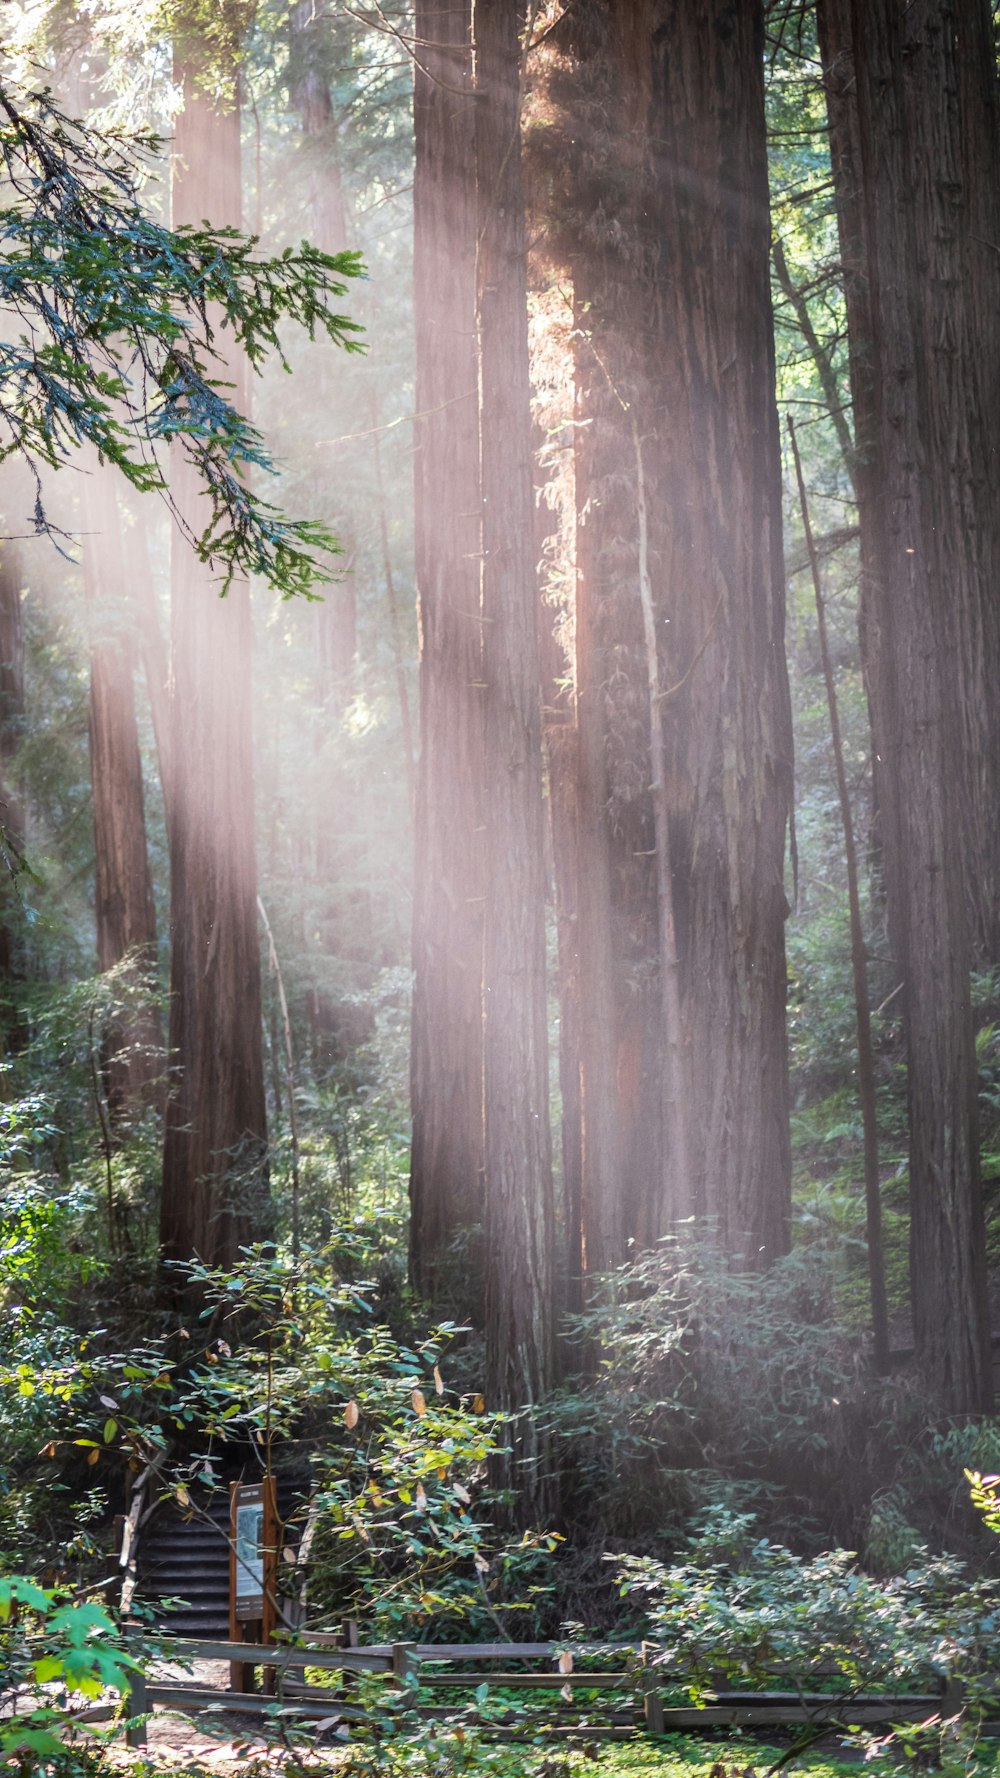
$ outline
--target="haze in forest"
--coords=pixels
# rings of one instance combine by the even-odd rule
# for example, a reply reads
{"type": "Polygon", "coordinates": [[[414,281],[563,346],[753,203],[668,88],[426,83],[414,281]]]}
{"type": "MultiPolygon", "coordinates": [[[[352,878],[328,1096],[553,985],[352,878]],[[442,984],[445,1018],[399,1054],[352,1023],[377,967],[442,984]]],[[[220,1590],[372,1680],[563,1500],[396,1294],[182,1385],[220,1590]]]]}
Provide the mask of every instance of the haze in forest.
{"type": "MultiPolygon", "coordinates": [[[[281,348],[250,366],[215,298],[184,311],[193,336],[208,327],[220,390],[257,429],[278,473],[247,470],[243,486],[336,535],[339,554],[317,545],[313,597],[225,567],[196,438],[144,439],[168,486],[143,494],[89,447],[35,480],[23,450],[0,463],[0,780],[9,867],[0,901],[0,1080],[11,1131],[0,1220],[61,1260],[49,1359],[97,1325],[112,1348],[189,1339],[220,1291],[265,1288],[294,1321],[313,1287],[347,1292],[321,1312],[346,1327],[356,1284],[424,1408],[451,1350],[456,1411],[503,1428],[468,1464],[498,1535],[554,1526],[577,1578],[536,1609],[552,1634],[590,1586],[610,1614],[604,1551],[676,1552],[714,1504],[810,1551],[836,1541],[893,1574],[911,1547],[979,1547],[953,1502],[947,1467],[992,1470],[997,1088],[997,502],[998,94],[992,11],[984,1],[817,0],[815,4],[594,0],[377,6],[21,5],[0,7],[7,85],[27,116],[42,77],[86,143],[153,129],[132,199],[165,228],[251,235],[255,264],[317,246],[322,301],[361,328],[279,326],[281,348]]],[[[322,1408],[296,1403],[283,1427],[288,1468],[356,1428],[361,1394],[336,1359],[322,1408]]],[[[238,1330],[248,1353],[262,1352],[260,1302],[238,1330]]],[[[15,1315],[2,1363],[22,1364],[15,1315]]]]}

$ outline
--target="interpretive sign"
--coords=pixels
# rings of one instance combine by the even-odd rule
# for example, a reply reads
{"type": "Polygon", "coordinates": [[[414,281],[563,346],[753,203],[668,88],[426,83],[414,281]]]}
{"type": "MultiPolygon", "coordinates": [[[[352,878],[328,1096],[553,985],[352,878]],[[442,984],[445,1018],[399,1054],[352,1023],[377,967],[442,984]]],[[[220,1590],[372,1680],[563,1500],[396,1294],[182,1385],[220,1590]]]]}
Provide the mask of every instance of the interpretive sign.
{"type": "Polygon", "coordinates": [[[232,1504],[233,1551],[231,1561],[233,1606],[238,1621],[257,1621],[263,1617],[265,1588],[264,1571],[264,1490],[262,1484],[237,1485],[232,1504]]]}
{"type": "Polygon", "coordinates": [[[230,1631],[232,1640],[246,1640],[246,1625],[255,1627],[252,1639],[266,1643],[272,1638],[275,1621],[279,1537],[275,1479],[266,1475],[257,1483],[230,1483],[230,1631]]]}

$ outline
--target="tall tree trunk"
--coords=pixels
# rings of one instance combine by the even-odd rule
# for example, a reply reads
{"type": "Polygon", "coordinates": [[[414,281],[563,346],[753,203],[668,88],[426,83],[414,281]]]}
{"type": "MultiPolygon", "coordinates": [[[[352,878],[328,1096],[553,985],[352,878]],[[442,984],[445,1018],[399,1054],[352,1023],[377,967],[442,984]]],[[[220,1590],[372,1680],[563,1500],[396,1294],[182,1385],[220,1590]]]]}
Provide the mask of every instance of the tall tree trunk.
{"type": "MultiPolygon", "coordinates": [[[[790,1162],[785,1031],[784,838],[791,791],[791,714],[785,662],[778,433],[774,391],[761,6],[718,0],[697,9],[662,0],[622,9],[605,0],[579,0],[556,35],[568,52],[565,86],[574,293],[577,309],[578,686],[581,736],[581,820],[590,909],[581,908],[581,941],[592,964],[591,1073],[596,1104],[616,1094],[624,1175],[637,1130],[654,1156],[642,1171],[659,1186],[628,1192],[624,1227],[647,1241],[692,1212],[713,1220],[726,1247],[757,1265],[788,1249],[790,1162]],[[618,1014],[617,1081],[610,1082],[603,976],[619,981],[627,968],[634,988],[618,1014]],[[659,1106],[648,1084],[660,1072],[659,1106]]],[[[613,1146],[592,1194],[587,1225],[617,1242],[622,1212],[608,1198],[617,1169],[613,1146]]],[[[589,1049],[583,1040],[585,1127],[589,1049]]],[[[601,1130],[612,1128],[612,1110],[599,1111],[601,1130]]]]}
{"type": "Polygon", "coordinates": [[[639,98],[622,53],[621,19],[605,0],[583,0],[565,13],[542,56],[543,105],[559,126],[532,135],[532,152],[555,189],[549,238],[566,261],[556,272],[572,289],[574,368],[575,599],[574,654],[578,738],[576,784],[578,832],[583,1245],[586,1273],[600,1273],[625,1258],[627,1235],[645,1241],[659,1233],[659,1209],[652,1210],[661,1163],[657,1080],[661,1070],[657,1006],[657,917],[649,762],[649,709],[645,683],[634,456],[628,403],[621,390],[636,376],[637,349],[646,325],[635,252],[643,200],[643,134],[636,110],[639,98]]]}
{"type": "MultiPolygon", "coordinates": [[[[309,238],[326,253],[338,254],[350,246],[347,207],[341,170],[337,123],[330,83],[331,42],[329,20],[317,12],[314,0],[297,0],[289,15],[288,88],[301,125],[300,154],[306,165],[309,238]]],[[[355,581],[350,571],[354,550],[344,543],[348,570],[344,580],[325,587],[323,605],[316,613],[319,636],[319,661],[324,691],[330,691],[333,714],[340,718],[356,693],[357,619],[355,581]]],[[[345,527],[341,523],[338,535],[345,540],[345,527]]]]}
{"type": "Polygon", "coordinates": [[[19,552],[10,541],[0,544],[0,820],[6,840],[5,855],[0,855],[0,1055],[21,1047],[26,1035],[23,1017],[17,1006],[18,985],[23,974],[19,943],[20,909],[12,876],[24,843],[24,814],[10,779],[24,724],[24,644],[21,604],[21,578],[19,552]]]}
{"type": "Polygon", "coordinates": [[[512,1414],[509,1456],[497,1464],[497,1481],[519,1491],[522,1515],[530,1519],[549,1509],[552,1488],[536,1411],[552,1375],[552,1196],[548,1106],[547,1016],[545,984],[545,894],[540,687],[532,498],[530,395],[527,340],[526,251],[520,158],[520,80],[517,0],[475,0],[476,65],[477,274],[482,502],[482,594],[485,739],[486,896],[483,973],[486,1242],[486,1382],[491,1405],[512,1414]]]}
{"type": "MultiPolygon", "coordinates": [[[[187,542],[175,534],[171,568],[173,710],[172,741],[170,1050],[174,1072],[167,1111],[161,1226],[164,1259],[184,1261],[196,1253],[211,1264],[230,1265],[240,1245],[260,1237],[269,1225],[254,820],[250,682],[251,616],[248,586],[238,581],[224,597],[187,542]]],[[[235,76],[223,103],[212,104],[197,85],[195,65],[183,68],[184,106],[175,129],[172,194],[173,224],[209,219],[216,224],[240,224],[240,123],[235,76]]],[[[179,452],[171,481],[177,505],[196,535],[204,523],[197,477],[179,452]]],[[[226,368],[239,393],[246,379],[235,361],[226,368]]]]}
{"type": "Polygon", "coordinates": [[[756,1266],[788,1250],[791,1200],[785,1015],[784,850],[792,781],[791,711],[785,660],[780,471],[769,272],[770,239],[763,86],[763,7],[743,0],[713,0],[693,10],[678,0],[650,0],[652,32],[648,134],[652,189],[646,250],[656,270],[650,379],[634,396],[649,484],[650,552],[661,654],[661,706],[671,810],[670,857],[685,1020],[690,1208],[713,1219],[727,1248],[756,1266]]]}
{"type": "Polygon", "coordinates": [[[143,777],[136,716],[132,650],[133,602],[122,541],[122,518],[106,466],[94,465],[83,489],[84,577],[90,616],[90,675],[89,744],[94,826],[96,937],[99,969],[108,972],[130,955],[134,962],[135,1009],[115,1015],[102,1040],[102,1064],[112,1127],[150,1098],[162,1068],[162,1029],[155,999],[156,921],[147,849],[143,777]]]}
{"type": "Polygon", "coordinates": [[[948,1412],[985,1411],[991,1398],[983,1213],[979,1175],[976,1062],[969,989],[968,890],[972,874],[986,873],[984,892],[995,904],[996,868],[986,859],[971,766],[997,769],[985,680],[995,676],[991,515],[997,490],[977,433],[988,417],[969,339],[984,322],[961,273],[970,270],[971,162],[963,158],[980,111],[962,103],[969,87],[985,80],[988,8],[972,1],[959,10],[935,0],[904,6],[897,0],[822,0],[819,15],[847,302],[862,562],[862,645],[880,783],[887,902],[892,946],[904,982],[910,1134],[911,1290],[917,1358],[934,1399],[948,1412]],[[963,65],[982,54],[982,68],[963,65]]]}
{"type": "MultiPolygon", "coordinates": [[[[418,766],[413,934],[412,1119],[410,1264],[417,1287],[434,1295],[446,1282],[448,1249],[458,1232],[483,1222],[482,1039],[483,845],[482,841],[483,721],[480,619],[480,512],[475,305],[476,225],[474,103],[471,87],[471,8],[468,0],[416,0],[415,27],[421,46],[415,72],[415,294],[417,342],[415,454],[416,570],[420,632],[420,754],[418,766]]],[[[477,1285],[466,1260],[464,1287],[451,1272],[459,1300],[471,1307],[477,1285]]]]}
{"type": "MultiPolygon", "coordinates": [[[[619,843],[629,828],[619,818],[622,803],[632,800],[620,780],[613,791],[608,779],[608,725],[614,675],[614,643],[609,646],[608,615],[614,606],[620,511],[613,478],[619,466],[614,447],[621,411],[603,366],[587,341],[593,297],[578,265],[574,279],[578,313],[574,444],[577,499],[575,667],[577,702],[578,945],[585,964],[580,973],[580,1067],[583,1259],[587,1274],[601,1273],[621,1263],[625,1256],[625,1196],[623,1191],[617,1067],[619,996],[625,972],[615,946],[614,872],[648,876],[648,862],[619,843]]],[[[627,688],[627,674],[616,682],[627,688]]]]}
{"type": "Polygon", "coordinates": [[[330,45],[328,21],[317,10],[314,0],[295,0],[289,16],[289,56],[287,78],[292,101],[300,116],[302,131],[302,151],[308,171],[308,202],[311,221],[311,237],[324,252],[337,255],[349,246],[347,216],[337,140],[337,126],[330,85],[329,49],[330,45]]]}

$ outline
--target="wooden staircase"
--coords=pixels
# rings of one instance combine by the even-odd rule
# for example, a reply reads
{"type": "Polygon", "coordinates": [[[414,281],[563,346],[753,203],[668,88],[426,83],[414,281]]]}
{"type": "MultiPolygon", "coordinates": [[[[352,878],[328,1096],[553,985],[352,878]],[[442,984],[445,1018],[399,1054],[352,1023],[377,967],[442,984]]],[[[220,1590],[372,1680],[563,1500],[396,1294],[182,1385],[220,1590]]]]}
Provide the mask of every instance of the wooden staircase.
{"type": "MultiPolygon", "coordinates": [[[[143,1527],[137,1546],[135,1602],[152,1610],[156,1628],[165,1634],[195,1641],[226,1639],[229,1634],[229,1543],[230,1511],[228,1490],[202,1494],[191,1489],[191,1507],[183,1508],[172,1501],[163,1502],[143,1527]]],[[[277,1500],[280,1519],[287,1520],[302,1503],[304,1491],[286,1476],[278,1480],[277,1500]]]]}
{"type": "Polygon", "coordinates": [[[217,1495],[199,1503],[194,1515],[169,1502],[161,1506],[144,1529],[138,1548],[136,1602],[152,1609],[157,1628],[171,1635],[196,1640],[226,1638],[229,1633],[229,1495],[217,1495]]]}

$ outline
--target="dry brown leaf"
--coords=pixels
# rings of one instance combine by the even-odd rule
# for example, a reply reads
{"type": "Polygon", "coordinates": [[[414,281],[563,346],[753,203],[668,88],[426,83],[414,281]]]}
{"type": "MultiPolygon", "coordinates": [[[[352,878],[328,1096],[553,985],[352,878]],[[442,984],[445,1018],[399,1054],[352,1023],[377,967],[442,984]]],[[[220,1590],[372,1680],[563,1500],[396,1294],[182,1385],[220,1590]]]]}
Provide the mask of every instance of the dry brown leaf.
{"type": "Polygon", "coordinates": [[[345,1424],[349,1430],[353,1430],[358,1423],[360,1416],[360,1412],[357,1404],[354,1400],[350,1400],[345,1406],[343,1416],[345,1424]]]}

